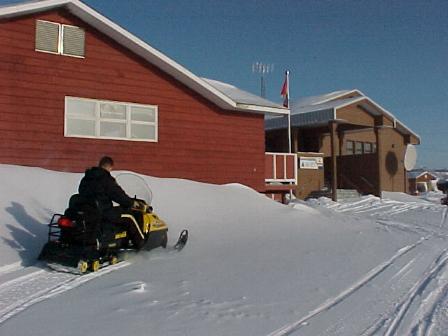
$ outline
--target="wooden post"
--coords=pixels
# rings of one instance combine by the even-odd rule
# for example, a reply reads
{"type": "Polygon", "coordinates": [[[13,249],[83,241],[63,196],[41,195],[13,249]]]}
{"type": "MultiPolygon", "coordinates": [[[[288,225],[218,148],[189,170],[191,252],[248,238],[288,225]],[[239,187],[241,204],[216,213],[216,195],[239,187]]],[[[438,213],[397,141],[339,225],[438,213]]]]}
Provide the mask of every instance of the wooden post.
{"type": "Polygon", "coordinates": [[[344,166],[343,156],[344,140],[344,134],[342,131],[338,130],[337,134],[338,136],[339,154],[339,161],[340,165],[338,171],[338,184],[341,183],[341,184],[338,186],[342,188],[342,184],[343,179],[342,174],[342,170],[344,166]]]}
{"type": "Polygon", "coordinates": [[[342,131],[338,131],[338,135],[339,145],[339,156],[343,156],[344,139],[344,133],[342,131]]]}
{"type": "Polygon", "coordinates": [[[294,129],[293,127],[292,132],[292,143],[293,141],[292,148],[292,152],[297,154],[299,146],[298,139],[298,129],[294,129]]]}
{"type": "Polygon", "coordinates": [[[337,175],[338,177],[337,166],[337,123],[334,121],[330,121],[329,124],[330,131],[331,145],[331,151],[332,173],[332,197],[333,201],[337,201],[337,194],[338,182],[337,175]]]}
{"type": "MultiPolygon", "coordinates": [[[[298,129],[296,129],[292,128],[292,153],[296,154],[298,151],[298,129]]],[[[290,190],[290,198],[292,201],[292,196],[294,195],[297,197],[298,194],[297,187],[295,191],[295,192],[292,190],[290,190]]],[[[298,187],[298,182],[296,177],[296,184],[298,187]]],[[[296,160],[295,165],[297,165],[297,157],[296,155],[296,160]]],[[[295,173],[297,177],[297,169],[298,169],[297,167],[295,173]]]]}
{"type": "Polygon", "coordinates": [[[382,192],[383,188],[383,179],[384,175],[382,172],[384,171],[385,167],[385,160],[384,156],[382,143],[383,139],[382,140],[383,134],[382,136],[383,131],[381,126],[376,126],[375,128],[376,144],[376,152],[378,167],[378,177],[377,192],[376,196],[381,197],[382,192]]]}

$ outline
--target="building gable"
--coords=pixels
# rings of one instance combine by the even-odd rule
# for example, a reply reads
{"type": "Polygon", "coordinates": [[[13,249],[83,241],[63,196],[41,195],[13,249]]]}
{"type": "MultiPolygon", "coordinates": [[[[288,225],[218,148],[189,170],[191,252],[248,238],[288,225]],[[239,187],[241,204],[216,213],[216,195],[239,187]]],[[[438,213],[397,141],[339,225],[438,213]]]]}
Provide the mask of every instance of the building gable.
{"type": "Polygon", "coordinates": [[[39,13],[52,10],[63,8],[104,34],[108,37],[166,73],[218,106],[226,110],[256,113],[286,114],[290,111],[279,105],[275,106],[263,106],[242,104],[233,100],[212,86],[160,52],[91,8],[80,1],[76,0],[43,0],[36,2],[32,2],[9,6],[0,8],[0,19],[6,19],[39,13]]]}
{"type": "Polygon", "coordinates": [[[371,127],[375,126],[375,117],[364,109],[361,108],[359,104],[353,103],[352,104],[338,108],[337,107],[336,114],[336,119],[340,119],[346,121],[347,123],[365,126],[367,127],[371,127]]]}

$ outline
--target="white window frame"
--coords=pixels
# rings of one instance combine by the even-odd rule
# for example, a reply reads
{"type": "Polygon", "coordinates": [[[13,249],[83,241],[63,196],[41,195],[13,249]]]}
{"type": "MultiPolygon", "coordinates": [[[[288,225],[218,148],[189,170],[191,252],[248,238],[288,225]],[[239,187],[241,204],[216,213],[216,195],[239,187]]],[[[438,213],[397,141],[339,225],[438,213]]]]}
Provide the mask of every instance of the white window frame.
{"type": "Polygon", "coordinates": [[[351,140],[347,140],[346,143],[346,154],[349,155],[354,155],[355,153],[355,142],[351,140]],[[349,147],[349,143],[351,143],[351,148],[349,147]]]}
{"type": "MultiPolygon", "coordinates": [[[[56,52],[45,50],[43,50],[35,48],[35,51],[50,54],[58,55],[60,54],[61,46],[60,48],[61,40],[61,24],[54,22],[46,20],[36,20],[36,25],[37,27],[37,22],[43,22],[50,23],[56,25],[58,25],[58,51],[56,52]]],[[[35,39],[37,39],[37,32],[36,30],[35,39]]]]}
{"type": "Polygon", "coordinates": [[[86,50],[86,37],[85,30],[78,26],[63,24],[61,24],[61,26],[59,38],[59,46],[60,54],[65,56],[79,58],[83,59],[85,58],[86,50]],[[64,53],[64,42],[63,44],[64,38],[64,27],[73,27],[78,28],[84,31],[84,56],[75,55],[64,53]]]}
{"type": "Polygon", "coordinates": [[[362,155],[364,153],[364,149],[363,142],[359,141],[354,141],[354,155],[362,155]],[[357,147],[358,145],[360,146],[360,152],[358,152],[359,147],[358,149],[357,147]]]}
{"type": "Polygon", "coordinates": [[[149,142],[158,143],[158,106],[154,105],[124,102],[106,100],[102,100],[69,96],[65,96],[64,113],[64,137],[82,138],[101,139],[144,142],[149,142]],[[95,103],[95,118],[68,118],[67,112],[68,110],[68,100],[80,100],[95,103]],[[95,136],[67,134],[67,123],[69,119],[76,120],[82,120],[95,121],[95,136]],[[126,118],[123,123],[121,119],[100,118],[100,106],[102,103],[125,105],[126,118]],[[126,137],[115,137],[101,136],[100,122],[110,122],[122,124],[126,123],[126,137]],[[131,127],[133,124],[148,125],[154,126],[155,129],[154,134],[154,139],[141,139],[131,138],[131,127]],[[154,122],[142,121],[135,121],[131,120],[131,107],[150,108],[154,110],[154,122]]]}
{"type": "Polygon", "coordinates": [[[364,142],[363,145],[363,153],[366,154],[372,154],[373,152],[373,147],[372,143],[368,142],[364,142]],[[367,150],[367,146],[370,146],[370,150],[367,150]]]}
{"type": "MultiPolygon", "coordinates": [[[[63,24],[46,20],[36,20],[36,22],[38,21],[45,22],[53,24],[58,25],[58,52],[49,51],[45,50],[42,50],[35,48],[35,51],[45,53],[57,55],[61,55],[71,57],[83,59],[85,58],[86,48],[85,49],[86,39],[85,37],[84,41],[84,56],[74,55],[64,53],[63,40],[64,28],[65,26],[74,27],[82,29],[81,27],[72,25],[63,24]]],[[[34,37],[37,38],[37,35],[34,37]]]]}

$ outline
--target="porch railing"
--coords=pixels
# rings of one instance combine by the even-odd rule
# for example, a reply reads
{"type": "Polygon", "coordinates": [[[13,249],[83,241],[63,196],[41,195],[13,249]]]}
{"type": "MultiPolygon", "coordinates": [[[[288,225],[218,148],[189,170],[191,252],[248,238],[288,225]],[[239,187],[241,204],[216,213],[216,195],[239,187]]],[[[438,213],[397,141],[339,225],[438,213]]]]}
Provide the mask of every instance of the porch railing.
{"type": "Polygon", "coordinates": [[[297,184],[297,173],[298,165],[297,154],[293,153],[281,153],[265,152],[265,183],[280,183],[297,184]]]}

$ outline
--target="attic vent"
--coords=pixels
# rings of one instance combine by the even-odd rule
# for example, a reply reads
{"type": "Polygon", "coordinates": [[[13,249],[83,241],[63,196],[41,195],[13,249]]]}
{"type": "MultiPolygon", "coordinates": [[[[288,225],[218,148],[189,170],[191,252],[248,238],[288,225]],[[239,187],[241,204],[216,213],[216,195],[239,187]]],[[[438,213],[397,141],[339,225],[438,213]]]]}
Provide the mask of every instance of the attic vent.
{"type": "Polygon", "coordinates": [[[80,28],[75,26],[63,25],[63,33],[62,54],[72,56],[84,57],[85,51],[85,32],[80,28]]]}
{"type": "Polygon", "coordinates": [[[56,23],[38,20],[36,26],[36,40],[35,47],[37,51],[40,51],[54,53],[59,53],[59,33],[60,25],[56,23]]]}
{"type": "Polygon", "coordinates": [[[38,51],[58,54],[76,57],[85,57],[85,31],[79,27],[40,20],[36,20],[36,44],[35,49],[38,51]]]}

